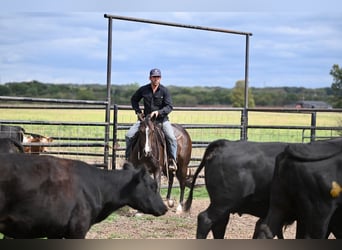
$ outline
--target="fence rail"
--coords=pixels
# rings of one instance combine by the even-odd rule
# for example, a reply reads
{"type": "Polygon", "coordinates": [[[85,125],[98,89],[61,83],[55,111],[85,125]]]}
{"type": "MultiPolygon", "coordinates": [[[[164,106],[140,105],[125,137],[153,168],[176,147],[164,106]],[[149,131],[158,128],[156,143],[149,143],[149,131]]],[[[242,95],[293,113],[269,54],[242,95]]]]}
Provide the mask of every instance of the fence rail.
{"type": "MultiPolygon", "coordinates": [[[[295,115],[306,115],[311,116],[304,125],[273,125],[272,122],[266,122],[262,124],[246,123],[242,120],[244,109],[240,108],[210,107],[175,107],[173,111],[179,113],[188,112],[207,116],[211,113],[220,112],[228,116],[232,114],[241,114],[233,121],[227,121],[223,124],[214,124],[209,120],[204,120],[207,122],[195,123],[184,122],[180,124],[192,134],[193,152],[191,159],[190,167],[196,167],[202,156],[205,149],[209,143],[215,139],[222,138],[233,140],[241,140],[241,131],[246,131],[248,140],[255,140],[256,132],[261,135],[257,139],[267,141],[266,136],[271,133],[289,133],[292,131],[296,132],[296,138],[290,138],[301,143],[307,140],[325,139],[342,135],[342,109],[306,109],[284,108],[249,108],[246,113],[248,118],[258,113],[274,113],[275,117],[281,114],[289,113],[295,115]],[[341,123],[334,126],[322,126],[320,115],[327,113],[340,117],[341,123]],[[325,134],[320,134],[325,130],[325,134]]],[[[52,121],[46,121],[36,120],[34,116],[31,120],[10,119],[4,119],[0,118],[0,124],[29,126],[34,127],[56,129],[60,132],[58,136],[51,135],[55,142],[50,143],[24,143],[24,146],[41,146],[51,148],[60,148],[58,152],[52,151],[48,154],[90,156],[103,157],[103,164],[108,166],[109,158],[111,158],[111,167],[115,168],[118,162],[124,158],[125,143],[124,134],[134,122],[135,116],[127,121],[122,122],[121,111],[131,110],[131,107],[126,105],[114,105],[109,108],[113,113],[113,122],[100,121],[96,122],[92,121],[57,121],[61,117],[57,117],[52,121]],[[68,130],[81,130],[82,134],[76,136],[68,133],[68,130]],[[108,125],[111,131],[107,141],[105,137],[106,132],[105,129],[108,125]],[[86,149],[97,148],[96,152],[88,151],[83,151],[86,149]],[[105,148],[113,150],[105,156],[105,148]],[[99,129],[99,133],[95,135],[90,134],[99,129]],[[62,127],[65,133],[61,133],[62,127]]],[[[61,109],[86,111],[87,110],[104,110],[106,106],[106,102],[75,100],[64,100],[16,97],[4,97],[0,96],[0,110],[28,109],[37,110],[57,110],[61,109]]],[[[278,141],[285,141],[285,139],[279,137],[278,141]]],[[[271,136],[272,141],[275,136],[271,136]]],[[[30,134],[29,130],[26,134],[30,134]]]]}
{"type": "MultiPolygon", "coordinates": [[[[227,130],[240,132],[237,139],[242,141],[241,135],[242,135],[241,131],[246,130],[247,138],[257,130],[261,130],[261,134],[265,133],[269,130],[286,131],[299,131],[300,137],[295,140],[298,142],[302,142],[306,139],[313,141],[317,139],[324,139],[336,137],[339,132],[342,136],[342,109],[307,109],[303,108],[299,109],[295,108],[251,108],[247,110],[247,116],[254,113],[270,113],[283,114],[288,113],[296,115],[309,114],[311,119],[307,125],[271,125],[267,124],[259,125],[247,125],[244,129],[245,124],[243,120],[243,116],[244,108],[207,107],[175,107],[173,111],[210,112],[221,111],[229,113],[230,112],[240,112],[240,123],[232,124],[191,124],[183,123],[181,124],[185,129],[194,131],[195,130],[211,130],[213,129],[227,131],[227,130]],[[317,113],[323,114],[324,113],[336,113],[340,114],[341,120],[341,124],[338,126],[317,126],[317,113]],[[329,136],[323,136],[317,135],[317,131],[329,131],[331,132],[329,136]],[[306,135],[306,131],[309,131],[309,135],[306,135]]],[[[212,140],[205,140],[201,139],[192,141],[192,149],[203,149],[199,154],[192,154],[190,167],[197,167],[205,149],[212,140]]],[[[117,123],[117,129],[118,131],[130,129],[129,128],[133,123],[117,123]]],[[[128,106],[114,105],[115,112],[113,113],[116,114],[121,110],[127,110],[132,108],[128,106]]],[[[114,157],[118,156],[123,158],[123,155],[118,152],[126,150],[124,146],[117,149],[118,153],[114,157]]],[[[114,139],[118,142],[125,142],[124,138],[118,137],[114,139]]]]}

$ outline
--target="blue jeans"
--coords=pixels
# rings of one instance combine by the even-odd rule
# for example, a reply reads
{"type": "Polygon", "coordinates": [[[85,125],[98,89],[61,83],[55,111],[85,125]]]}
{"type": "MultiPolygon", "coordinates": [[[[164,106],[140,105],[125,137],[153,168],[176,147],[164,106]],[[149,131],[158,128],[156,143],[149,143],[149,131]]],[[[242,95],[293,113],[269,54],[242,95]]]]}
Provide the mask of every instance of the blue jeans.
{"type": "MultiPolygon", "coordinates": [[[[171,124],[170,121],[164,121],[162,124],[162,128],[166,138],[167,143],[168,143],[170,154],[174,159],[175,160],[177,160],[177,141],[171,124]]],[[[126,134],[125,138],[126,142],[126,148],[125,155],[126,159],[128,159],[130,155],[132,139],[134,136],[138,131],[140,123],[140,121],[137,121],[136,123],[132,125],[126,134]]]]}

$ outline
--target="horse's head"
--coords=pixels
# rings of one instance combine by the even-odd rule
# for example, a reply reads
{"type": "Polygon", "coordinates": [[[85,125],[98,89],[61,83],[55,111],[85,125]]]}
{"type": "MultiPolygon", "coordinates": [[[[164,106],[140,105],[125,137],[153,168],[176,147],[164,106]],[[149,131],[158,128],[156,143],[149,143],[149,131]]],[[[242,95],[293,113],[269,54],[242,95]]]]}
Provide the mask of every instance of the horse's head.
{"type": "Polygon", "coordinates": [[[144,157],[153,157],[152,153],[153,151],[153,146],[155,138],[155,125],[154,121],[151,117],[150,115],[147,115],[144,120],[140,122],[139,131],[140,143],[140,147],[142,147],[142,152],[144,157]]]}

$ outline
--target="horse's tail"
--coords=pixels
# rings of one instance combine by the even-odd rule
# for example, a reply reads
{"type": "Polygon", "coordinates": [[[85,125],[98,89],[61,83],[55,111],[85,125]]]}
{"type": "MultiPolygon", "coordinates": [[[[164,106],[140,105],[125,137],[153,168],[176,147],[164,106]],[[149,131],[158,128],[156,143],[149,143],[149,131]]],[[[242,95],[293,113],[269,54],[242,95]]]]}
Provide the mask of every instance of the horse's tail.
{"type": "Polygon", "coordinates": [[[187,212],[190,208],[192,203],[193,195],[193,190],[195,185],[196,179],[198,176],[200,172],[205,166],[208,168],[208,166],[207,162],[212,158],[215,156],[215,152],[217,149],[218,148],[223,147],[226,145],[227,141],[228,140],[220,139],[210,143],[207,147],[205,151],[204,155],[201,162],[196,171],[193,177],[188,198],[185,203],[183,207],[184,207],[183,211],[187,212]],[[207,163],[207,167],[206,165],[207,163]]]}
{"type": "Polygon", "coordinates": [[[189,211],[192,204],[193,196],[193,192],[196,180],[199,174],[205,165],[205,159],[206,157],[204,156],[201,162],[193,176],[192,182],[191,183],[189,195],[185,203],[184,204],[183,209],[186,213],[187,212],[189,211]]]}

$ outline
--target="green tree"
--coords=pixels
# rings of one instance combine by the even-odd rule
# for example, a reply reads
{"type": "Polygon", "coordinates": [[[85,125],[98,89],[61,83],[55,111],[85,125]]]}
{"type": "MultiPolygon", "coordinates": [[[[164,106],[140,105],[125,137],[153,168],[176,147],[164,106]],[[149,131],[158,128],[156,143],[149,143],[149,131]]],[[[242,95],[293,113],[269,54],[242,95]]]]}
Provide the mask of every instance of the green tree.
{"type": "MultiPolygon", "coordinates": [[[[232,98],[231,96],[232,106],[235,107],[244,107],[244,98],[245,86],[245,82],[244,80],[240,80],[236,82],[235,86],[232,91],[232,98]]],[[[249,87],[248,92],[248,107],[253,107],[255,106],[254,97],[253,97],[251,89],[249,87]]]]}
{"type": "Polygon", "coordinates": [[[330,72],[330,74],[333,78],[333,82],[331,86],[331,87],[333,91],[333,99],[332,97],[333,104],[332,102],[333,107],[340,108],[342,108],[342,69],[341,67],[340,69],[338,64],[334,64],[330,72]]]}
{"type": "Polygon", "coordinates": [[[76,99],[83,100],[93,100],[95,99],[93,91],[89,89],[85,88],[80,88],[76,96],[76,99]]]}
{"type": "Polygon", "coordinates": [[[196,96],[191,95],[187,94],[180,94],[173,96],[173,105],[176,106],[194,106],[198,105],[197,99],[196,96]]]}
{"type": "Polygon", "coordinates": [[[0,85],[0,96],[6,96],[10,95],[11,91],[10,90],[7,86],[0,85]]]}

